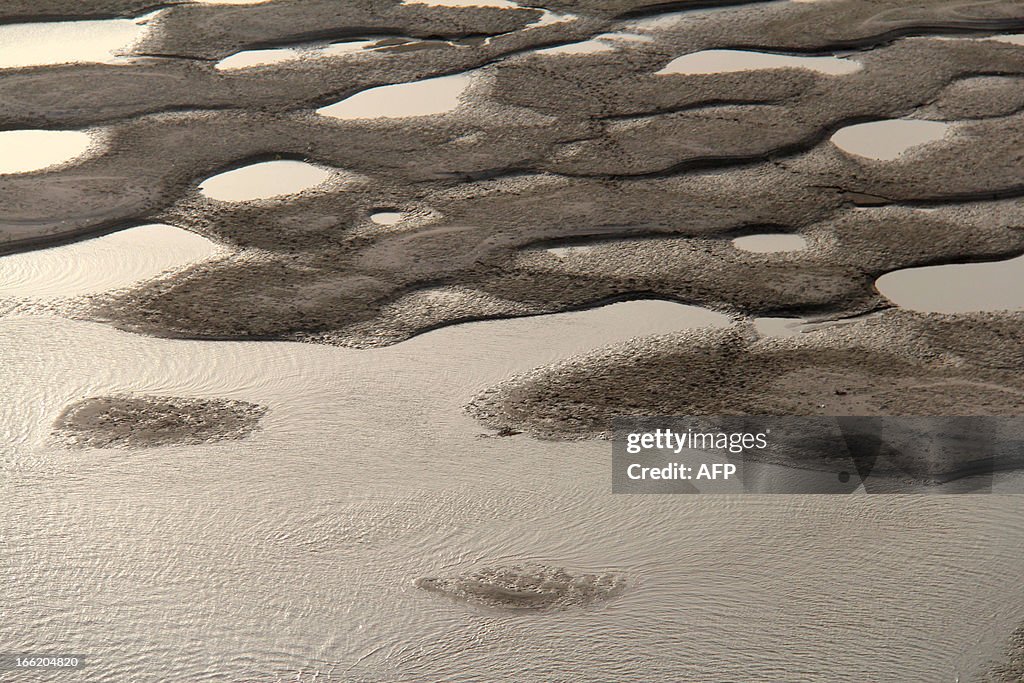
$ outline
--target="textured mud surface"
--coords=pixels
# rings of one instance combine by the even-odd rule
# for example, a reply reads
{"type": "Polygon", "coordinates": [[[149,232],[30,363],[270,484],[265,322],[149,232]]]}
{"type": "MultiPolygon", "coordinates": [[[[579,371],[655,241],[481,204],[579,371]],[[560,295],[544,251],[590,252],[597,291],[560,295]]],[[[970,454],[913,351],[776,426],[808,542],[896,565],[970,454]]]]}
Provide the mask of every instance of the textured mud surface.
{"type": "Polygon", "coordinates": [[[66,446],[82,448],[142,448],[181,444],[200,444],[244,438],[257,429],[266,409],[258,405],[242,401],[194,399],[152,396],[91,397],[68,406],[55,421],[53,435],[55,441],[66,446]]]}
{"type": "MultiPolygon", "coordinates": [[[[539,8],[436,7],[387,1],[277,0],[249,6],[168,3],[150,20],[152,28],[128,65],[81,64],[3,70],[0,80],[0,127],[94,130],[106,151],[54,171],[0,176],[0,253],[160,221],[198,232],[235,249],[232,257],[193,268],[173,279],[101,302],[91,316],[151,334],[208,338],[296,338],[364,346],[393,343],[425,329],[473,318],[565,310],[621,298],[659,296],[744,315],[793,314],[850,315],[887,306],[872,284],[887,271],[924,264],[1004,258],[1023,253],[1020,150],[1024,144],[1024,47],[985,38],[1024,29],[1024,15],[1018,2],[749,2],[707,10],[708,3],[550,2],[539,8]],[[314,111],[370,87],[466,72],[475,78],[458,110],[432,117],[344,121],[314,111]],[[336,170],[329,184],[292,197],[243,203],[214,202],[197,192],[201,181],[219,172],[274,158],[303,160],[336,170]],[[909,117],[950,122],[952,134],[886,163],[845,154],[827,141],[834,131],[858,121],[909,117]],[[738,48],[808,55],[840,55],[862,67],[844,76],[788,68],[694,76],[657,73],[675,58],[701,50],[738,48]],[[392,36],[389,48],[222,72],[215,62],[241,50],[316,44],[365,36],[392,36]],[[794,254],[757,254],[736,250],[729,241],[738,235],[762,231],[799,233],[811,248],[794,254]],[[611,33],[627,36],[603,52],[551,55],[536,50],[611,33]],[[596,247],[564,258],[538,248],[582,242],[596,247]],[[382,227],[369,219],[379,211],[403,212],[404,221],[382,227]],[[436,292],[443,305],[420,306],[427,292],[436,292]]],[[[5,2],[1,19],[137,16],[154,8],[150,3],[107,2],[5,2]]]]}
{"type": "Polygon", "coordinates": [[[580,607],[607,600],[619,595],[625,590],[626,581],[623,576],[613,573],[574,575],[561,568],[542,566],[511,566],[505,567],[485,568],[470,574],[446,578],[421,578],[416,580],[416,586],[424,590],[440,593],[449,597],[472,604],[496,608],[541,610],[580,607]]]}
{"type": "Polygon", "coordinates": [[[988,674],[980,679],[978,683],[1018,683],[1024,679],[1024,627],[1020,627],[1012,636],[1007,651],[1005,660],[994,666],[988,674]]]}
{"type": "Polygon", "coordinates": [[[477,397],[468,408],[490,426],[521,429],[546,438],[578,438],[608,435],[614,416],[689,415],[1018,415],[1024,394],[1024,381],[1016,370],[1024,364],[1024,341],[1019,333],[1021,317],[1006,315],[927,316],[892,310],[794,337],[759,339],[745,323],[724,329],[645,338],[577,357],[515,377],[477,397]]]}

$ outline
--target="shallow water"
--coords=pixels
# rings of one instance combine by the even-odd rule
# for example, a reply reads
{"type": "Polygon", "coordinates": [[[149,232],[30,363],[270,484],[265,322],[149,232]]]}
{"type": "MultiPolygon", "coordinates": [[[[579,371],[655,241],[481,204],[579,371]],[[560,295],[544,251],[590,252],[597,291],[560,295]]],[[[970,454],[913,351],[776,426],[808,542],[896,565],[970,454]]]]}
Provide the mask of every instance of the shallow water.
{"type": "Polygon", "coordinates": [[[868,680],[951,681],[993,654],[1024,608],[1024,596],[1004,588],[1018,575],[1022,504],[1019,498],[992,496],[611,496],[607,442],[553,443],[525,438],[479,438],[482,429],[460,409],[476,392],[514,373],[605,342],[688,325],[694,310],[662,302],[633,302],[575,314],[470,324],[437,330],[388,349],[358,351],[294,343],[221,343],[150,339],[95,324],[40,317],[0,319],[0,377],[7,399],[0,406],[5,559],[0,568],[6,599],[0,641],[15,652],[51,643],[91,656],[91,680],[198,680],[316,681],[562,680],[567,672],[595,672],[617,681],[734,680],[774,683],[796,671],[802,681],[868,680]],[[246,442],[135,451],[66,451],[46,445],[48,426],[64,405],[83,396],[125,392],[241,399],[270,406],[263,430],[246,442]],[[564,566],[575,572],[620,571],[631,580],[626,593],[602,606],[548,614],[510,613],[467,606],[415,588],[416,577],[464,574],[480,567],[532,562],[564,566]]]}
{"type": "Polygon", "coordinates": [[[732,244],[739,250],[757,253],[779,253],[805,250],[807,246],[807,240],[799,235],[780,233],[776,234],[757,234],[743,236],[732,240],[732,244]]]}
{"type": "Polygon", "coordinates": [[[609,33],[600,34],[589,40],[536,50],[532,54],[545,55],[592,54],[613,51],[625,44],[633,42],[647,42],[650,37],[626,33],[609,33]]]}
{"type": "Polygon", "coordinates": [[[1013,34],[1009,35],[996,36],[990,39],[1001,42],[1005,42],[1017,45],[1024,45],[1024,34],[1013,34]]]}
{"type": "Polygon", "coordinates": [[[225,250],[203,237],[176,227],[162,224],[151,224],[128,229],[86,241],[29,252],[0,256],[0,296],[35,300],[59,297],[77,297],[125,287],[157,276],[166,271],[176,269],[221,255],[225,250]]]}
{"type": "Polygon", "coordinates": [[[510,9],[519,8],[520,6],[509,0],[403,0],[404,4],[414,4],[444,7],[482,7],[503,8],[510,9]]]}
{"type": "Polygon", "coordinates": [[[609,42],[594,39],[546,48],[535,50],[532,54],[541,55],[560,55],[593,54],[614,51],[616,47],[609,42]]]}
{"type": "Polygon", "coordinates": [[[235,202],[280,197],[299,193],[317,186],[328,180],[332,174],[330,170],[304,162],[288,160],[279,160],[253,164],[213,176],[204,181],[199,187],[202,194],[214,200],[235,202]]]}
{"type": "Polygon", "coordinates": [[[804,329],[805,321],[799,318],[790,318],[760,317],[753,320],[754,327],[760,336],[765,337],[794,337],[804,333],[804,329]]]}
{"type": "MultiPolygon", "coordinates": [[[[379,53],[382,48],[392,48],[396,45],[390,41],[395,40],[396,36],[382,36],[370,38],[344,41],[322,45],[310,45],[242,51],[229,56],[218,62],[214,67],[219,70],[230,71],[307,59],[317,59],[345,55],[379,53]]],[[[407,44],[418,44],[424,42],[408,38],[407,44]]]]}
{"type": "Polygon", "coordinates": [[[398,224],[405,218],[405,214],[397,212],[388,212],[378,212],[370,215],[370,220],[375,224],[388,226],[398,224]]]}
{"type": "Polygon", "coordinates": [[[573,245],[561,247],[554,247],[543,249],[548,253],[560,258],[564,258],[579,254],[583,254],[593,250],[596,246],[592,245],[584,245],[573,245]]]}
{"type": "Polygon", "coordinates": [[[956,313],[1009,310],[1024,310],[1024,256],[1007,260],[979,263],[943,265],[905,269],[885,274],[876,281],[876,287],[883,296],[901,307],[923,312],[956,313]]]}
{"type": "Polygon", "coordinates": [[[471,85],[472,77],[467,74],[456,74],[414,82],[383,86],[367,89],[331,105],[318,109],[317,113],[329,117],[349,120],[354,119],[395,118],[443,114],[456,109],[461,102],[461,94],[471,85]]]}
{"type": "Polygon", "coordinates": [[[215,65],[215,69],[228,71],[276,64],[301,59],[304,51],[296,48],[273,48],[269,49],[242,51],[229,56],[220,61],[215,65]]]}
{"type": "Polygon", "coordinates": [[[889,161],[894,160],[913,148],[942,139],[950,129],[950,124],[932,121],[903,119],[896,119],[858,124],[839,129],[830,140],[835,146],[848,153],[872,159],[889,161]]]}
{"type": "Polygon", "coordinates": [[[853,73],[862,69],[862,65],[854,60],[830,56],[811,57],[739,50],[714,49],[696,52],[681,56],[673,60],[657,73],[662,74],[676,74],[697,75],[768,69],[793,68],[807,69],[829,75],[843,75],[853,73]]]}
{"type": "Polygon", "coordinates": [[[146,36],[152,25],[152,19],[159,13],[155,12],[139,18],[56,22],[42,22],[0,25],[0,68],[11,68],[41,65],[52,65],[76,62],[115,63],[128,61],[123,54],[146,36]]]}
{"type": "Polygon", "coordinates": [[[273,0],[191,0],[199,4],[216,5],[252,5],[265,4],[273,0]]]}
{"type": "Polygon", "coordinates": [[[4,174],[34,172],[66,163],[84,155],[94,143],[93,138],[87,133],[75,131],[23,130],[0,131],[0,175],[4,174]]]}

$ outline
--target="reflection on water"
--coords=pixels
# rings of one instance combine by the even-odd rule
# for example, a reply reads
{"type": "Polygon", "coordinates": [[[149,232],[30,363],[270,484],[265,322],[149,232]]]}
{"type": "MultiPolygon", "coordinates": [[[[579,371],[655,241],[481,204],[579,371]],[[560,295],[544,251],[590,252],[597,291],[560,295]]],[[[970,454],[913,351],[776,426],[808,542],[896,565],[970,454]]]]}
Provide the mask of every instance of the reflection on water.
{"type": "Polygon", "coordinates": [[[5,600],[0,639],[12,651],[37,649],[41,634],[89,657],[94,680],[146,680],[154,670],[165,683],[222,680],[394,680],[510,680],[510,672],[530,671],[519,680],[564,680],[566,672],[596,672],[617,682],[734,680],[777,683],[781,672],[799,671],[802,681],[951,681],[996,652],[1024,609],[1024,597],[1005,587],[1018,576],[1024,507],[1019,497],[979,496],[614,496],[610,494],[608,442],[547,443],[520,436],[480,438],[481,428],[460,409],[472,395],[510,375],[599,344],[694,324],[693,309],[660,302],[634,302],[573,314],[471,324],[437,330],[390,348],[360,351],[294,343],[173,341],[130,335],[101,325],[38,317],[0,319],[0,427],[5,561],[0,564],[5,600]],[[246,400],[270,406],[262,431],[244,442],[138,451],[65,451],[46,444],[48,427],[63,406],[81,396],[127,392],[246,400]],[[566,566],[573,573],[613,571],[635,578],[635,585],[605,606],[532,616],[466,606],[415,588],[415,577],[464,575],[482,567],[526,563],[566,566]],[[680,649],[679,634],[697,634],[680,649]]]}
{"type": "Polygon", "coordinates": [[[876,287],[881,294],[901,307],[923,312],[955,313],[1012,310],[1024,310],[1024,255],[1013,259],[993,262],[944,265],[905,269],[885,274],[876,281],[876,287]]]}
{"type": "Polygon", "coordinates": [[[652,40],[651,37],[625,33],[609,33],[598,35],[589,40],[536,50],[533,54],[544,55],[583,54],[592,54],[613,51],[624,43],[637,42],[646,42],[652,40]]]}
{"type": "Polygon", "coordinates": [[[126,61],[121,55],[146,36],[152,25],[152,20],[159,12],[155,12],[139,18],[57,22],[42,22],[6,25],[0,25],[0,68],[10,68],[40,65],[51,65],[77,62],[114,63],[126,61]]]}
{"type": "Polygon", "coordinates": [[[154,224],[136,227],[86,241],[36,251],[0,256],[0,297],[12,297],[24,299],[40,299],[82,296],[124,287],[159,275],[164,272],[221,255],[224,251],[212,242],[193,233],[168,225],[154,224]]]}
{"type": "Polygon", "coordinates": [[[509,0],[402,0],[406,4],[415,4],[446,7],[482,7],[505,8],[517,8],[520,6],[509,0]]]}
{"type": "Polygon", "coordinates": [[[62,164],[85,154],[93,143],[93,139],[88,133],[73,131],[22,130],[0,131],[0,174],[21,173],[31,172],[62,164]]]}
{"type": "Polygon", "coordinates": [[[273,0],[191,0],[200,4],[217,5],[252,5],[265,4],[273,0]]]}
{"type": "Polygon", "coordinates": [[[214,200],[236,202],[270,198],[296,194],[325,182],[332,175],[330,170],[304,162],[288,160],[261,162],[216,175],[204,181],[199,188],[204,195],[214,200]]]}
{"type": "Polygon", "coordinates": [[[568,245],[570,246],[548,248],[543,250],[559,258],[563,258],[570,257],[575,254],[583,254],[593,250],[596,247],[593,245],[568,245]]]}
{"type": "Polygon", "coordinates": [[[696,52],[681,56],[673,60],[657,73],[662,74],[683,74],[690,75],[709,74],[768,69],[795,68],[807,69],[829,75],[843,75],[853,73],[862,69],[862,65],[854,60],[830,56],[800,56],[740,50],[715,49],[696,52]]]}
{"type": "Polygon", "coordinates": [[[789,318],[762,317],[754,319],[753,323],[756,330],[761,337],[793,337],[802,334],[804,330],[805,321],[799,318],[789,318]]]}
{"type": "Polygon", "coordinates": [[[759,234],[743,236],[732,240],[732,244],[739,250],[757,253],[775,253],[805,250],[807,246],[807,240],[799,235],[779,233],[777,234],[759,234]]]}
{"type": "Polygon", "coordinates": [[[386,211],[384,212],[378,212],[370,215],[370,220],[375,224],[388,226],[400,223],[405,217],[403,213],[386,211]]]}
{"type": "Polygon", "coordinates": [[[948,123],[920,120],[896,119],[858,124],[842,128],[832,136],[831,142],[845,152],[872,159],[890,161],[896,159],[905,152],[915,147],[931,142],[943,139],[950,127],[948,123]]]}
{"type": "Polygon", "coordinates": [[[364,90],[334,104],[318,109],[317,113],[334,118],[347,119],[396,118],[442,114],[456,109],[460,104],[462,94],[472,82],[470,74],[456,74],[421,81],[382,86],[364,90]]]}
{"type": "Polygon", "coordinates": [[[238,52],[218,62],[214,67],[219,70],[235,70],[259,66],[263,66],[297,60],[303,56],[303,51],[296,48],[275,48],[269,49],[253,50],[238,52]]]}
{"type": "Polygon", "coordinates": [[[990,39],[994,40],[1019,45],[1024,45],[1024,34],[1008,34],[1010,35],[995,36],[990,39]]]}
{"type": "Polygon", "coordinates": [[[309,45],[244,51],[233,54],[217,63],[215,68],[219,70],[235,70],[287,62],[303,59],[318,59],[340,55],[381,53],[384,48],[396,49],[406,45],[418,45],[426,42],[395,36],[380,36],[371,38],[342,41],[324,45],[309,45]]]}
{"type": "Polygon", "coordinates": [[[594,39],[547,48],[535,50],[533,54],[542,55],[590,54],[614,51],[616,47],[609,42],[594,39]]]}

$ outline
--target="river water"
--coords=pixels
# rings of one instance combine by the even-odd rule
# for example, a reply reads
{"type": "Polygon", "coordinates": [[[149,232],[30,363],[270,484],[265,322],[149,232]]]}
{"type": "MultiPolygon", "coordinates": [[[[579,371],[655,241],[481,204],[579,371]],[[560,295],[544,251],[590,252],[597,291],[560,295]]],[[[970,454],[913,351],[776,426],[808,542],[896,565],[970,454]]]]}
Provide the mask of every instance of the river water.
{"type": "MultiPolygon", "coordinates": [[[[581,313],[469,324],[437,330],[384,350],[354,350],[285,342],[201,342],[153,339],[58,317],[29,316],[0,318],[0,404],[3,614],[0,641],[8,651],[76,652],[91,659],[87,669],[49,680],[130,681],[579,681],[955,681],[982,666],[1021,618],[1024,596],[1015,588],[1024,540],[1024,499],[1001,496],[611,496],[607,442],[552,443],[525,437],[487,438],[461,408],[476,392],[509,375],[603,343],[700,324],[722,324],[721,316],[665,302],[633,302],[581,313]],[[143,450],[64,450],[46,444],[50,423],[66,403],[84,396],[126,392],[243,399],[270,406],[263,430],[247,441],[143,450]],[[414,588],[413,579],[534,561],[580,571],[619,570],[631,578],[626,594],[598,607],[550,613],[504,612],[469,606],[414,588]]],[[[0,672],[0,681],[27,681],[23,674],[0,672]]]]}

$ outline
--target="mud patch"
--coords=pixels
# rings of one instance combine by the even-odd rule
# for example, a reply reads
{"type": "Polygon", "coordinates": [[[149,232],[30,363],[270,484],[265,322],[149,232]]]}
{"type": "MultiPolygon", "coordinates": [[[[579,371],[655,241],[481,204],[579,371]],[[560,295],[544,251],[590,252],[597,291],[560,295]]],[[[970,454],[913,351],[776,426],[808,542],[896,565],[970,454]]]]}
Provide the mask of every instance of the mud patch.
{"type": "Polygon", "coordinates": [[[193,445],[242,439],[256,431],[267,409],[259,405],[242,401],[217,399],[192,399],[156,396],[110,396],[89,398],[68,406],[55,421],[52,436],[55,442],[66,447],[83,448],[146,448],[174,445],[193,445]]]}
{"type": "Polygon", "coordinates": [[[482,393],[467,406],[470,413],[492,428],[510,427],[543,438],[577,439],[608,436],[615,416],[686,415],[1019,415],[1024,394],[1024,379],[1005,370],[1024,361],[1024,341],[1014,332],[1021,323],[1021,315],[930,316],[899,311],[888,311],[844,325],[835,325],[797,336],[759,339],[752,326],[740,325],[718,330],[701,330],[634,340],[517,376],[482,393]]]}
{"type": "Polygon", "coordinates": [[[615,573],[587,574],[574,575],[561,568],[539,565],[516,565],[507,567],[485,568],[469,574],[446,578],[419,578],[414,582],[417,587],[427,591],[439,593],[463,602],[492,608],[522,610],[553,610],[586,606],[616,597],[626,589],[626,580],[623,575],[615,573]]]}
{"type": "Polygon", "coordinates": [[[1007,648],[1005,661],[993,665],[989,672],[980,679],[978,683],[1018,683],[1024,680],[1024,627],[1021,627],[1012,634],[1009,645],[1007,648]]]}

